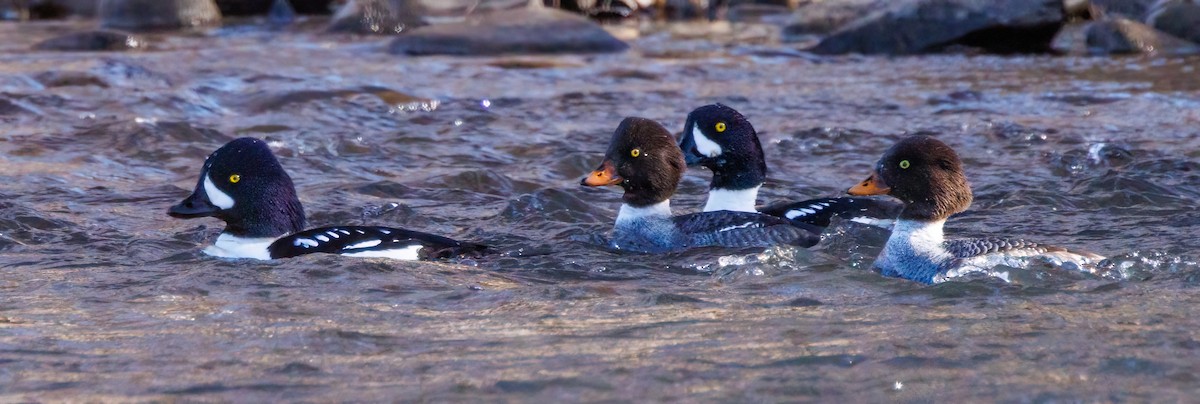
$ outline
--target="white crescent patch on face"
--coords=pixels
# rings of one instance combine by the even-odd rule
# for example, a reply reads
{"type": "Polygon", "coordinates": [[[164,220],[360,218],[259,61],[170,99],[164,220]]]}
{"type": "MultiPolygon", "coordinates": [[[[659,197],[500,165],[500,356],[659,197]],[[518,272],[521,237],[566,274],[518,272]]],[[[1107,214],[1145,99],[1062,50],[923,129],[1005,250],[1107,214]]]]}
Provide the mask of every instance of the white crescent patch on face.
{"type": "Polygon", "coordinates": [[[698,126],[694,125],[692,134],[698,151],[703,155],[709,157],[715,157],[721,154],[723,150],[720,145],[714,142],[705,136],[698,126]]]}
{"type": "Polygon", "coordinates": [[[235,204],[234,199],[215,186],[209,175],[205,174],[204,188],[210,202],[214,205],[224,210],[232,208],[235,204]]]}

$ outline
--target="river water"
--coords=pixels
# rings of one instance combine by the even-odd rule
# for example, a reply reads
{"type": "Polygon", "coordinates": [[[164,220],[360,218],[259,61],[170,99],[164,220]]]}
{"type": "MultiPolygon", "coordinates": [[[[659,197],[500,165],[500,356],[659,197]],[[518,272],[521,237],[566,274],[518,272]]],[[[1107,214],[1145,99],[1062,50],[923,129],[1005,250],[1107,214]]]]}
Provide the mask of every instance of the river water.
{"type": "MultiPolygon", "coordinates": [[[[776,44],[765,27],[684,26],[643,27],[631,51],[621,55],[492,58],[400,57],[383,53],[384,39],[323,35],[315,25],[278,31],[240,25],[204,33],[152,36],[149,50],[130,53],[29,52],[31,44],[85,23],[0,24],[0,156],[0,401],[97,400],[532,401],[536,400],[737,401],[1189,401],[1200,391],[1200,266],[1197,260],[1200,184],[1200,59],[1086,58],[1031,56],[816,57],[776,44]],[[582,189],[577,181],[598,164],[612,131],[625,115],[652,117],[678,132],[692,107],[723,101],[747,114],[762,135],[771,171],[763,202],[838,195],[864,177],[880,154],[901,135],[927,131],[945,140],[962,155],[977,198],[971,210],[949,221],[948,235],[1013,235],[1113,256],[1101,277],[1039,267],[1008,272],[1010,283],[982,276],[929,286],[879,276],[868,269],[887,234],[842,223],[816,249],[704,250],[661,256],[615,253],[600,247],[620,201],[616,189],[582,189]],[[504,256],[429,264],[317,255],[273,262],[215,259],[199,253],[222,227],[215,219],[183,221],[166,217],[165,209],[188,195],[206,154],[239,135],[267,138],[295,181],[312,225],[371,224],[411,228],[496,245],[504,256]]],[[[672,204],[679,213],[701,207],[709,173],[693,170],[672,204]]]]}

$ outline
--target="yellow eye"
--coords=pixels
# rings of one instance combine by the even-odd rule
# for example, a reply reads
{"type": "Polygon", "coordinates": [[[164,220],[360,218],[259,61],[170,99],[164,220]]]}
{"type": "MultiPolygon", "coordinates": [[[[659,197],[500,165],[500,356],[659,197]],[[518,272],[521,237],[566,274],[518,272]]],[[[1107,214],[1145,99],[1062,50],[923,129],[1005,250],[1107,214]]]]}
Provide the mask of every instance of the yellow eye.
{"type": "Polygon", "coordinates": [[[640,149],[636,148],[631,150],[630,155],[635,158],[640,156],[642,154],[641,153],[640,149]]]}
{"type": "Polygon", "coordinates": [[[724,132],[727,128],[727,127],[726,123],[722,122],[718,122],[715,126],[715,130],[719,133],[720,133],[724,132]]]}
{"type": "Polygon", "coordinates": [[[229,177],[229,181],[232,183],[236,183],[239,182],[241,178],[239,174],[234,174],[229,177]]]}
{"type": "Polygon", "coordinates": [[[909,168],[910,166],[910,162],[907,160],[902,160],[899,164],[900,168],[905,169],[909,168]]]}

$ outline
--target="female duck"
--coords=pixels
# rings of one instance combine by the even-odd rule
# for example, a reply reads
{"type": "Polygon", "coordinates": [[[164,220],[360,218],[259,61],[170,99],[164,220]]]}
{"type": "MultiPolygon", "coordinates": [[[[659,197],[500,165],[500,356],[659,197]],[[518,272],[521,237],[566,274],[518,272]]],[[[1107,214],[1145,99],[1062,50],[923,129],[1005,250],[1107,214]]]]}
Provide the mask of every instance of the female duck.
{"type": "Polygon", "coordinates": [[[1023,268],[1032,259],[1046,260],[1056,265],[1075,265],[1081,267],[1094,265],[1105,258],[1094,254],[1070,252],[1061,247],[1041,245],[1018,239],[988,238],[944,240],[943,225],[948,217],[966,210],[972,202],[972,194],[962,169],[962,163],[953,149],[935,138],[917,135],[901,140],[882,156],[869,178],[847,191],[852,195],[890,195],[905,203],[889,239],[874,265],[885,275],[899,277],[925,283],[935,283],[963,273],[991,268],[1000,265],[1023,268]]]}

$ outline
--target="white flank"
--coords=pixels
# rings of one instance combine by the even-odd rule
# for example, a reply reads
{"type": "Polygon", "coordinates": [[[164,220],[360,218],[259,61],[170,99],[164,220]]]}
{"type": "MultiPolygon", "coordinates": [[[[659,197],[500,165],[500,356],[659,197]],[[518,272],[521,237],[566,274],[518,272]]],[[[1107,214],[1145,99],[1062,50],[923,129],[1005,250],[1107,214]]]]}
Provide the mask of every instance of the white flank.
{"type": "Polygon", "coordinates": [[[399,249],[377,250],[368,251],[353,253],[345,253],[341,255],[350,257],[371,258],[386,258],[402,260],[417,260],[419,250],[424,246],[418,245],[411,246],[399,249]]]}
{"type": "Polygon", "coordinates": [[[243,238],[224,233],[222,233],[213,245],[205,248],[203,252],[211,256],[226,258],[250,258],[262,260],[267,260],[271,259],[268,248],[277,238],[243,238]]]}
{"type": "Polygon", "coordinates": [[[617,216],[616,221],[618,225],[623,223],[630,222],[646,218],[667,218],[671,217],[670,201],[666,200],[659,203],[645,207],[632,207],[627,204],[623,204],[620,209],[617,216]]]}
{"type": "Polygon", "coordinates": [[[703,211],[709,212],[725,210],[743,212],[757,212],[755,206],[758,192],[761,185],[752,188],[740,190],[711,189],[708,194],[708,198],[703,211]]]}
{"type": "Polygon", "coordinates": [[[377,239],[375,240],[369,240],[357,243],[344,247],[343,250],[348,250],[366,248],[373,247],[381,244],[383,242],[377,239]]]}
{"type": "Polygon", "coordinates": [[[751,227],[756,225],[756,223],[752,222],[751,222],[743,224],[725,227],[717,231],[720,232],[746,228],[751,227]]]}
{"type": "Polygon", "coordinates": [[[222,209],[231,209],[235,204],[235,200],[215,186],[210,177],[206,173],[203,185],[210,202],[214,205],[222,209]]]}
{"type": "Polygon", "coordinates": [[[720,155],[723,151],[720,145],[714,142],[705,136],[699,128],[694,126],[693,129],[693,137],[697,147],[697,150],[703,155],[710,157],[714,157],[720,155]]]}
{"type": "Polygon", "coordinates": [[[850,219],[850,221],[886,229],[888,229],[892,227],[895,221],[891,219],[879,219],[868,217],[863,216],[861,217],[855,217],[850,219]]]}

